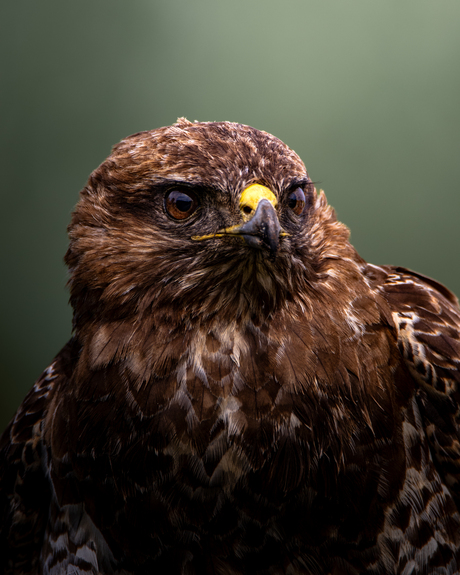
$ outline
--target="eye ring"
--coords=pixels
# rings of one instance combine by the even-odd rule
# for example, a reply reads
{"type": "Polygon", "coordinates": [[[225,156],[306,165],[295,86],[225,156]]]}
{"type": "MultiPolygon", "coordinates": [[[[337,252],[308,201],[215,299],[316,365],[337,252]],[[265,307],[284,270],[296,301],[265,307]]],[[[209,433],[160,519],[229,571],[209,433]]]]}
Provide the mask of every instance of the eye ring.
{"type": "Polygon", "coordinates": [[[304,210],[306,204],[306,200],[304,191],[302,188],[298,187],[288,195],[288,207],[297,215],[301,215],[304,210]]]}
{"type": "Polygon", "coordinates": [[[190,217],[195,212],[199,205],[198,199],[194,193],[189,190],[185,191],[178,189],[172,189],[165,196],[164,204],[166,212],[175,220],[184,220],[190,217]]]}

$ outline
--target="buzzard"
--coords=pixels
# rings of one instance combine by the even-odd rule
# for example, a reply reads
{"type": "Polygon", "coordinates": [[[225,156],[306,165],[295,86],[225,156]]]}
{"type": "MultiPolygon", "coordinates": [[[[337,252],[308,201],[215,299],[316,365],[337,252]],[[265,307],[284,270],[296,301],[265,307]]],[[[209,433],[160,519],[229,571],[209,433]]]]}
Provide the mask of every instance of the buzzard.
{"type": "Polygon", "coordinates": [[[70,298],[74,311],[73,336],[35,384],[2,437],[0,445],[0,571],[9,574],[198,575],[453,574],[460,571],[460,438],[459,415],[460,311],[455,296],[436,281],[403,268],[368,264],[356,253],[323,192],[316,191],[300,158],[276,137],[247,126],[229,122],[193,123],[181,118],[175,125],[132,135],[115,146],[110,156],[91,175],[69,225],[70,245],[65,258],[70,271],[70,298]]]}

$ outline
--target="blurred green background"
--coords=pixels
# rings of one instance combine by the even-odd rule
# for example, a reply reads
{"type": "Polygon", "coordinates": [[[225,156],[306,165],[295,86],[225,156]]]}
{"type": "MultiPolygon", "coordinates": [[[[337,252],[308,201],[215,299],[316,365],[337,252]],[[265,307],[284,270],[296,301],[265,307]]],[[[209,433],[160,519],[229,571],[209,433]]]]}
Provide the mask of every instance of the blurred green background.
{"type": "Polygon", "coordinates": [[[63,258],[67,246],[66,229],[72,209],[89,173],[107,156],[112,145],[128,134],[169,124],[179,116],[202,120],[230,120],[245,123],[277,135],[301,155],[312,178],[320,183],[339,216],[352,230],[352,241],[362,256],[374,263],[403,265],[438,279],[460,295],[459,245],[460,93],[460,2],[456,0],[234,0],[227,2],[216,0],[79,0],[75,2],[23,0],[1,4],[0,13],[2,127],[1,132],[1,252],[0,430],[4,427],[29,388],[70,336],[71,320],[63,258]]]}

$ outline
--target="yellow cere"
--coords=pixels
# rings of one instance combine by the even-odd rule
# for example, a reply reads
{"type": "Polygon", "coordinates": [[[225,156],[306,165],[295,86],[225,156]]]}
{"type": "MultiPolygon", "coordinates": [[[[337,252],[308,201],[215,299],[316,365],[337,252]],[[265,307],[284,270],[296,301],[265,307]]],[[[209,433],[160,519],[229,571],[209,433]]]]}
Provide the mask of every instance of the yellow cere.
{"type": "Polygon", "coordinates": [[[243,208],[249,208],[254,211],[255,211],[261,199],[266,199],[276,208],[278,202],[275,196],[272,191],[268,188],[262,185],[258,184],[251,184],[242,192],[239,204],[240,210],[244,213],[248,212],[243,208]]]}

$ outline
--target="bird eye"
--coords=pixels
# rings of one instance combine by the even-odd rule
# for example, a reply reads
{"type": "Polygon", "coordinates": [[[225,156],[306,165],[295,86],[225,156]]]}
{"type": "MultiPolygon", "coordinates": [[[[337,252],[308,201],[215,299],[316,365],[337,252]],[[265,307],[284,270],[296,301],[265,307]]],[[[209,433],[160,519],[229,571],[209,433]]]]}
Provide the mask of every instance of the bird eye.
{"type": "Polygon", "coordinates": [[[303,190],[299,187],[289,194],[288,199],[288,204],[289,208],[293,210],[295,214],[300,215],[303,211],[306,203],[305,194],[303,190]]]}
{"type": "Polygon", "coordinates": [[[195,194],[188,191],[187,193],[177,190],[170,190],[165,198],[165,208],[168,214],[175,219],[182,220],[191,216],[196,210],[199,204],[195,194]]]}

